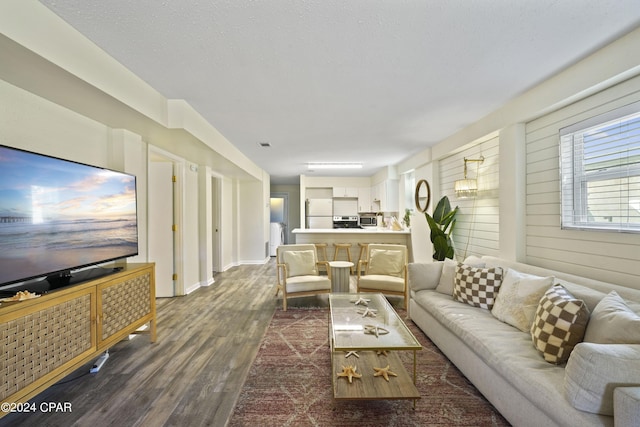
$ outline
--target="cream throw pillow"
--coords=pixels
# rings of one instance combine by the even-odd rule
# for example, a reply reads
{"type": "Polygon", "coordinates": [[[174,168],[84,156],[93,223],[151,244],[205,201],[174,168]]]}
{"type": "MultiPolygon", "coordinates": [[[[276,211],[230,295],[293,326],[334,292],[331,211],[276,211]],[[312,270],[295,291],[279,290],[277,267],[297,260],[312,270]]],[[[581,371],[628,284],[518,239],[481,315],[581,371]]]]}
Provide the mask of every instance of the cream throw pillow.
{"type": "Polygon", "coordinates": [[[398,250],[376,249],[372,249],[370,253],[368,274],[375,275],[389,275],[399,277],[403,276],[403,252],[398,250]]]}
{"type": "Polygon", "coordinates": [[[529,332],[540,300],[546,291],[553,285],[554,277],[543,277],[522,273],[512,269],[508,269],[504,277],[494,305],[491,312],[495,317],[503,322],[513,326],[524,332],[529,332]]]}
{"type": "Polygon", "coordinates": [[[287,277],[291,277],[309,275],[318,275],[318,271],[317,269],[313,250],[305,250],[301,251],[285,251],[282,258],[287,266],[287,277]]]}
{"type": "Polygon", "coordinates": [[[633,311],[627,304],[615,291],[612,291],[597,304],[592,313],[585,334],[584,341],[588,342],[604,344],[640,344],[640,315],[633,311]]]}

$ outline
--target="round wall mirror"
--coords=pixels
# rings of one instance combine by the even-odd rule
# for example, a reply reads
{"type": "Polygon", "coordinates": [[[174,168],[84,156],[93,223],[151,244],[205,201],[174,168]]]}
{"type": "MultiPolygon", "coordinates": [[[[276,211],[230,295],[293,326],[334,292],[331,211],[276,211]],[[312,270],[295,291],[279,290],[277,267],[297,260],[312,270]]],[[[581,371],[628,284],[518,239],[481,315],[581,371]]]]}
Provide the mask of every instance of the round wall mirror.
{"type": "Polygon", "coordinates": [[[420,212],[426,212],[429,206],[431,197],[430,187],[427,181],[421,178],[416,185],[415,194],[415,203],[416,209],[420,212]]]}

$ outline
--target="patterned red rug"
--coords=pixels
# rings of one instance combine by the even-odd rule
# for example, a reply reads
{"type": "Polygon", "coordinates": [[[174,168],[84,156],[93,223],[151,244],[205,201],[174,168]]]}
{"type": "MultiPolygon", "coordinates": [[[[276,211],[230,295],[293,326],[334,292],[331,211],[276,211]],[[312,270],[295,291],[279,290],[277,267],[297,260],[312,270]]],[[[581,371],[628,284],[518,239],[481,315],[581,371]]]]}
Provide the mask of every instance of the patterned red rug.
{"type": "MultiPolygon", "coordinates": [[[[266,333],[242,390],[228,426],[237,426],[407,426],[509,426],[507,422],[495,409],[410,320],[406,322],[423,347],[417,354],[418,374],[417,387],[421,394],[414,411],[412,401],[399,400],[385,401],[334,401],[332,391],[331,365],[328,340],[328,309],[301,309],[291,308],[286,312],[277,310],[266,333]]],[[[399,352],[407,371],[411,372],[413,361],[412,352],[399,352]]],[[[402,311],[398,311],[404,320],[406,314],[402,311]]]]}

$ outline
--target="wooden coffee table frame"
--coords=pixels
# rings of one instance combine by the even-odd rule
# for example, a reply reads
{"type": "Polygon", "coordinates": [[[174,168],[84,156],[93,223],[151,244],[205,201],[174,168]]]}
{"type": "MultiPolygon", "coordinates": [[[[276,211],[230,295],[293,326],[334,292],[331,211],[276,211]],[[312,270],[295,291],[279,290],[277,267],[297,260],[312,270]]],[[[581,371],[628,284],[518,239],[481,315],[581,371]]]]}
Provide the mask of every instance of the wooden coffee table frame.
{"type": "Polygon", "coordinates": [[[414,408],[417,399],[421,398],[416,386],[417,369],[416,352],[423,348],[382,294],[366,294],[331,294],[329,298],[330,303],[329,322],[329,339],[332,358],[332,376],[334,399],[341,400],[414,399],[414,408]],[[396,351],[413,351],[413,375],[408,374],[396,351]],[[336,376],[344,366],[356,366],[356,372],[363,376],[350,382],[345,378],[336,376]],[[374,367],[385,368],[388,364],[397,377],[390,376],[388,383],[383,377],[374,377],[374,367]],[[378,337],[364,333],[364,325],[378,325],[390,332],[378,337]],[[357,311],[367,308],[378,310],[376,317],[363,317],[357,311]],[[352,304],[360,298],[371,299],[368,306],[352,304]],[[357,351],[360,357],[353,356],[345,357],[348,351],[357,351]],[[381,349],[387,351],[387,355],[377,354],[381,349]],[[334,326],[334,321],[341,323],[334,326]]]}

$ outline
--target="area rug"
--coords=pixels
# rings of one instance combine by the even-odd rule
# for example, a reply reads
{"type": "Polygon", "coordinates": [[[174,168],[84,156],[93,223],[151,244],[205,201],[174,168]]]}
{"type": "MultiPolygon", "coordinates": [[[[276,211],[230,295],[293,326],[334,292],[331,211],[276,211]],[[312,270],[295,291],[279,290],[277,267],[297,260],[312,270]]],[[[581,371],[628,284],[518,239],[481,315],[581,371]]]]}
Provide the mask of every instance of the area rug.
{"type": "MultiPolygon", "coordinates": [[[[509,426],[507,422],[497,411],[410,320],[405,321],[424,348],[417,352],[417,386],[421,396],[413,410],[413,401],[400,400],[334,401],[332,391],[332,377],[328,338],[328,309],[297,309],[291,308],[287,311],[276,310],[247,377],[228,425],[233,427],[240,426],[404,426],[509,426]]],[[[412,352],[400,352],[401,360],[410,373],[414,362],[412,352]]],[[[402,311],[398,311],[404,320],[406,314],[402,311]]]]}

